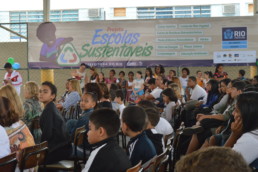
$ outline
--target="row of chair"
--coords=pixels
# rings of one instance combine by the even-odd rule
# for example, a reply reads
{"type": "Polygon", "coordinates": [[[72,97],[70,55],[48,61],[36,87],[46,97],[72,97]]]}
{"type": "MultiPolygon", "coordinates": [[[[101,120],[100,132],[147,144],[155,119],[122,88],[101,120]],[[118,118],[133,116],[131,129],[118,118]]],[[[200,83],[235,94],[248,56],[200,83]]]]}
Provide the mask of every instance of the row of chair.
{"type": "Polygon", "coordinates": [[[23,172],[23,170],[38,167],[43,171],[45,171],[49,169],[59,170],[72,171],[80,171],[81,169],[81,164],[85,164],[86,162],[86,153],[85,149],[83,149],[83,153],[84,155],[82,159],[77,156],[77,147],[80,145],[84,144],[84,141],[86,133],[84,126],[80,128],[77,128],[73,144],[74,144],[74,154],[75,156],[70,159],[71,160],[61,161],[55,164],[47,165],[45,164],[45,160],[47,156],[48,148],[47,142],[46,141],[39,144],[22,149],[19,156],[19,163],[16,158],[16,153],[13,153],[5,157],[0,159],[0,171],[3,172],[14,172],[17,165],[18,163],[18,166],[21,172],[23,172]]]}

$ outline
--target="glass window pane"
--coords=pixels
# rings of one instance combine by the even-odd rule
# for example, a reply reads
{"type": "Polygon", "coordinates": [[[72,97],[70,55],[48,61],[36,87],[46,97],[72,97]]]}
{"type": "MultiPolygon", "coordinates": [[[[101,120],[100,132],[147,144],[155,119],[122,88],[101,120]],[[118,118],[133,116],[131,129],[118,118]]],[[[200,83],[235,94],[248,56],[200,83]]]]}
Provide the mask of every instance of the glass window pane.
{"type": "Polygon", "coordinates": [[[173,14],[172,10],[171,12],[156,12],[156,14],[173,14]]]}
{"type": "Polygon", "coordinates": [[[174,8],[176,9],[174,10],[191,10],[191,6],[178,6],[174,8]]]}
{"type": "Polygon", "coordinates": [[[165,7],[161,8],[156,8],[156,10],[172,10],[174,8],[170,7],[165,7]]]}
{"type": "Polygon", "coordinates": [[[175,11],[175,14],[191,14],[191,11],[175,11]]]}

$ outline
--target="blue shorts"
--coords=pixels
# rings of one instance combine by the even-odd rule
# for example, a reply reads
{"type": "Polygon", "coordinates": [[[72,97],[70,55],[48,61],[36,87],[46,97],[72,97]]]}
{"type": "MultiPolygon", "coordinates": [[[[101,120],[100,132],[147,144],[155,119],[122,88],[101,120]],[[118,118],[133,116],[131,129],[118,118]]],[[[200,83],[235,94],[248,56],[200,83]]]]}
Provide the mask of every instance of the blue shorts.
{"type": "MultiPolygon", "coordinates": [[[[141,92],[137,92],[137,95],[140,96],[144,94],[144,90],[139,91],[141,92]]],[[[138,89],[134,89],[134,91],[140,90],[138,89]]],[[[131,93],[134,94],[134,93],[135,92],[131,93]]]]}

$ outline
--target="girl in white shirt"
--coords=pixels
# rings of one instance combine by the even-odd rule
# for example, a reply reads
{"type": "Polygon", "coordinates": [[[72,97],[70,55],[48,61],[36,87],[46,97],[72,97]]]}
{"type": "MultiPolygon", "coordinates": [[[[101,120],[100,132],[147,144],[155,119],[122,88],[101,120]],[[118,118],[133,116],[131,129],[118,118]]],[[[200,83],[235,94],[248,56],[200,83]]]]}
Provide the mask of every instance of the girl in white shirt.
{"type": "Polygon", "coordinates": [[[258,148],[257,150],[258,141],[258,92],[252,92],[254,91],[250,92],[247,92],[239,95],[238,98],[237,102],[236,107],[233,113],[234,117],[234,121],[231,125],[231,134],[229,138],[225,144],[225,146],[233,147],[233,150],[240,153],[246,161],[249,165],[250,164],[257,159],[258,159],[258,148]]]}
{"type": "Polygon", "coordinates": [[[4,128],[0,125],[0,158],[4,157],[10,154],[11,152],[10,147],[10,143],[9,138],[4,128]]]}
{"type": "Polygon", "coordinates": [[[162,93],[163,102],[165,103],[165,107],[163,113],[162,112],[162,117],[163,117],[169,121],[170,122],[172,121],[173,111],[174,107],[175,107],[178,100],[175,93],[171,88],[166,88],[168,89],[165,89],[162,93]]]}

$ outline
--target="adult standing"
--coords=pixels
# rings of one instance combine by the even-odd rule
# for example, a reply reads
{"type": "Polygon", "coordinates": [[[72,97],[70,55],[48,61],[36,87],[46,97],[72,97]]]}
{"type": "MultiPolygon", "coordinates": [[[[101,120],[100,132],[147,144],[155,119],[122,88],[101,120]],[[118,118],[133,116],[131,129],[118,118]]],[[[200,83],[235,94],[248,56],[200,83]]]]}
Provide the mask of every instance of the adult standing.
{"type": "Polygon", "coordinates": [[[224,65],[222,64],[217,64],[216,67],[214,75],[213,75],[215,80],[219,81],[224,79],[227,78],[228,78],[228,76],[227,72],[224,72],[224,65]]]}
{"type": "Polygon", "coordinates": [[[80,68],[72,72],[72,77],[75,78],[80,81],[80,87],[82,90],[83,92],[84,87],[88,82],[88,78],[86,74],[86,70],[87,66],[85,63],[81,63],[80,67],[78,67],[80,68]]]}
{"type": "Polygon", "coordinates": [[[22,77],[19,72],[18,72],[12,68],[12,64],[7,62],[8,63],[5,63],[4,67],[7,72],[6,73],[4,77],[4,83],[5,85],[10,84],[15,88],[19,96],[20,94],[20,88],[22,84],[22,77]]]}

